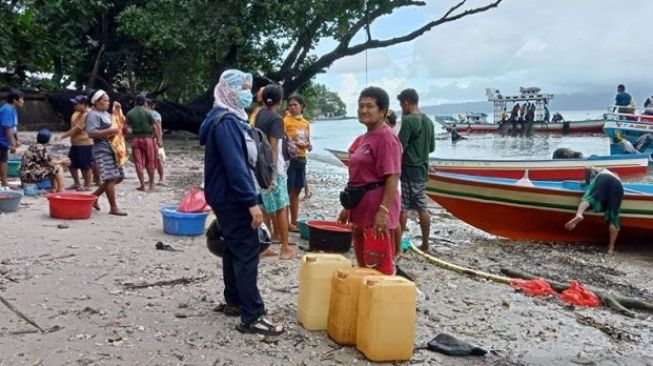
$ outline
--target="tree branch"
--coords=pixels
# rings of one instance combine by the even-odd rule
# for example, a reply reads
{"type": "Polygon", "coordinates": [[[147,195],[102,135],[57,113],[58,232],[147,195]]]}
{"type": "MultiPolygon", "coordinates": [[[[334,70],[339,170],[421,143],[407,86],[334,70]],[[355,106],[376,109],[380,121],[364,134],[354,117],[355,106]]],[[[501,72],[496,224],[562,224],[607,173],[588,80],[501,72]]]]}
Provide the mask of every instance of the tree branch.
{"type": "Polygon", "coordinates": [[[355,46],[346,48],[347,55],[353,55],[368,49],[380,48],[410,41],[422,35],[433,28],[437,26],[463,18],[467,16],[487,11],[488,10],[496,7],[504,0],[495,0],[494,2],[482,7],[470,9],[458,14],[451,16],[453,12],[464,4],[466,0],[463,0],[448,10],[447,13],[437,20],[430,22],[414,31],[403,36],[384,40],[370,40],[355,46]]]}
{"type": "MultiPolygon", "coordinates": [[[[436,20],[430,22],[412,32],[400,37],[383,40],[368,40],[365,42],[351,47],[347,46],[356,33],[358,33],[366,23],[366,19],[362,18],[355,23],[350,29],[350,31],[332,51],[323,55],[305,69],[289,77],[284,85],[284,89],[291,92],[308,81],[316,74],[321,72],[340,58],[357,54],[368,49],[380,48],[410,41],[417,38],[433,28],[437,26],[475,14],[484,12],[498,6],[504,0],[496,0],[488,5],[467,10],[458,14],[452,15],[457,9],[460,9],[464,5],[466,0],[462,1],[451,7],[443,16],[436,20]]],[[[393,9],[401,6],[414,5],[426,5],[421,1],[406,1],[398,4],[393,9]]],[[[373,20],[387,12],[389,10],[375,9],[370,15],[373,20]]]]}
{"type": "Polygon", "coordinates": [[[296,65],[300,64],[303,60],[310,49],[312,37],[317,33],[317,31],[322,24],[324,20],[322,17],[316,17],[300,35],[297,40],[293,48],[284,61],[278,72],[282,75],[287,73],[296,65]],[[301,57],[298,57],[300,50],[303,50],[301,57]]]}

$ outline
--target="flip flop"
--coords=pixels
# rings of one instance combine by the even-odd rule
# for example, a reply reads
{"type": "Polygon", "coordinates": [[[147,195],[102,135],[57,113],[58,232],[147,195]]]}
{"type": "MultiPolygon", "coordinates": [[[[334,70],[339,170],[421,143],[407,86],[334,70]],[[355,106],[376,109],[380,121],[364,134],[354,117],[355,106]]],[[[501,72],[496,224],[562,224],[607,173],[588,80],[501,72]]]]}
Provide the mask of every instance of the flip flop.
{"type": "Polygon", "coordinates": [[[259,334],[272,336],[276,336],[284,333],[286,329],[282,325],[274,324],[266,319],[262,317],[250,324],[246,325],[242,323],[235,327],[239,332],[243,333],[254,334],[259,334]]]}
{"type": "Polygon", "coordinates": [[[127,216],[128,214],[126,212],[120,211],[110,211],[109,214],[117,216],[127,216]]]}
{"type": "Polygon", "coordinates": [[[293,232],[297,233],[301,231],[300,230],[298,227],[294,226],[289,226],[288,230],[289,232],[293,232]]]}

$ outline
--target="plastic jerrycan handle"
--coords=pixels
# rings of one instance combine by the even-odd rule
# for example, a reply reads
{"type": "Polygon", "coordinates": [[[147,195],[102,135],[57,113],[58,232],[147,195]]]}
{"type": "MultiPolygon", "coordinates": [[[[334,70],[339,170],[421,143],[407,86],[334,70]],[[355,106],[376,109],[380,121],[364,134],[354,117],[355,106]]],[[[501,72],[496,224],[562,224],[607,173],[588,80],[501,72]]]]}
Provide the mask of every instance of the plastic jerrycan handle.
{"type": "Polygon", "coordinates": [[[305,256],[305,262],[310,263],[318,262],[317,261],[317,257],[309,255],[305,256]]]}
{"type": "Polygon", "coordinates": [[[365,285],[369,287],[375,286],[377,284],[387,279],[382,276],[373,276],[371,277],[367,277],[365,280],[365,285]]]}

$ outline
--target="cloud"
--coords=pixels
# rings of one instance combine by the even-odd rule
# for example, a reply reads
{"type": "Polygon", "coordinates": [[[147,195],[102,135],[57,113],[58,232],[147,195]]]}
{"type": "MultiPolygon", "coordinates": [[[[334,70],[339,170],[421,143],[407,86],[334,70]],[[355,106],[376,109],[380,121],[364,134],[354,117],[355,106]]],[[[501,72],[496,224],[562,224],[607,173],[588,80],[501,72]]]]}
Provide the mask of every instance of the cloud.
{"type": "Polygon", "coordinates": [[[346,73],[339,76],[339,82],[337,88],[334,90],[339,96],[347,106],[347,114],[351,116],[355,114],[357,109],[357,99],[360,92],[362,88],[358,81],[356,77],[353,73],[346,73]]]}
{"type": "Polygon", "coordinates": [[[390,55],[384,50],[376,50],[372,51],[368,51],[367,57],[364,52],[337,60],[329,70],[330,73],[338,74],[345,73],[360,73],[389,69],[396,67],[390,55]]]}
{"type": "MultiPolygon", "coordinates": [[[[628,2],[584,0],[515,0],[502,2],[498,8],[439,26],[414,41],[381,50],[369,52],[367,76],[370,84],[385,86],[392,95],[405,87],[415,87],[424,103],[437,103],[485,99],[485,88],[500,88],[504,94],[513,94],[522,86],[540,86],[546,93],[591,93],[608,89],[612,92],[616,84],[639,85],[653,85],[653,73],[649,72],[650,17],[653,12],[653,0],[632,0],[628,2]]],[[[386,21],[378,23],[384,36],[398,36],[431,20],[439,18],[455,1],[427,2],[427,6],[390,15],[386,21]]],[[[318,78],[329,85],[336,85],[337,73],[352,73],[351,77],[359,81],[358,89],[364,84],[365,76],[364,54],[336,62],[327,74],[318,78]]],[[[468,1],[469,6],[486,4],[491,0],[468,1]]]]}

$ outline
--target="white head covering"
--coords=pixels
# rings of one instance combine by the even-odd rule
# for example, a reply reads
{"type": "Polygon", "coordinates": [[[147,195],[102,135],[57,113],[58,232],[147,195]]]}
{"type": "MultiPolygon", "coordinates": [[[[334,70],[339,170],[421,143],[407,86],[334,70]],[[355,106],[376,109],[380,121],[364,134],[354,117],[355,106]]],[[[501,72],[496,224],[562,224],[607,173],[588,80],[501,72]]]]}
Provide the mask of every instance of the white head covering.
{"type": "Polygon", "coordinates": [[[224,108],[233,113],[243,120],[247,120],[247,115],[244,108],[240,107],[238,101],[243,84],[247,83],[252,84],[252,75],[235,69],[230,69],[225,71],[221,74],[220,79],[214,89],[214,106],[224,108]]]}
{"type": "Polygon", "coordinates": [[[108,95],[104,90],[100,89],[93,94],[93,95],[91,99],[91,104],[93,105],[105,95],[109,96],[108,95]]]}

